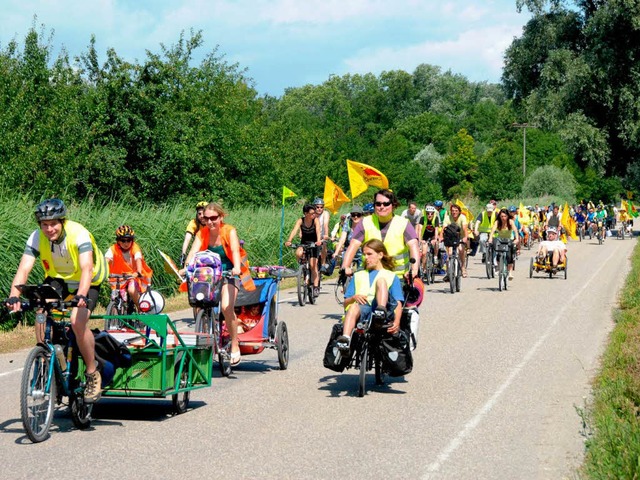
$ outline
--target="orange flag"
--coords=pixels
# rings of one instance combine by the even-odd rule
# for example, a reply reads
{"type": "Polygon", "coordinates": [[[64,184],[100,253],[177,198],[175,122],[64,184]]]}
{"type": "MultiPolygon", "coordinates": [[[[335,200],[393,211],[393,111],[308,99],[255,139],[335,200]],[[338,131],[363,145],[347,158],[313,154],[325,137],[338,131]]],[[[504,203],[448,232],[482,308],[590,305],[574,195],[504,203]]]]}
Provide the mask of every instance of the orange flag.
{"type": "Polygon", "coordinates": [[[335,215],[338,211],[340,206],[350,201],[350,200],[344,193],[341,188],[334,183],[329,177],[326,177],[325,182],[325,187],[323,199],[324,199],[325,207],[329,210],[335,215]]]}
{"type": "Polygon", "coordinates": [[[351,194],[354,199],[358,196],[366,191],[369,186],[373,186],[381,188],[388,188],[389,186],[387,178],[384,174],[375,168],[368,165],[348,160],[346,160],[350,185],[351,194]]]}

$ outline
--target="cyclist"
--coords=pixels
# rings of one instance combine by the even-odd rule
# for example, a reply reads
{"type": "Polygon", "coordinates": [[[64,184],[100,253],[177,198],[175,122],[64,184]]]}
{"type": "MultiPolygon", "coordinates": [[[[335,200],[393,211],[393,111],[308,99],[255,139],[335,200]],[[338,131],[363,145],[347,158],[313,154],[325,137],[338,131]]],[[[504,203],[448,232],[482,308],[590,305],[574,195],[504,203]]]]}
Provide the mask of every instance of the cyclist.
{"type": "Polygon", "coordinates": [[[420,219],[420,223],[422,235],[421,250],[421,261],[424,272],[426,269],[426,259],[430,247],[434,257],[434,265],[438,265],[438,258],[440,235],[440,222],[435,207],[431,205],[425,205],[425,215],[420,219]]]}
{"type": "MultiPolygon", "coordinates": [[[[109,272],[103,254],[98,248],[92,235],[84,226],[67,219],[67,209],[63,201],[53,197],[38,204],[34,212],[39,228],[32,232],[27,241],[25,250],[12,283],[8,301],[11,309],[16,312],[22,308],[19,299],[20,291],[17,286],[25,284],[38,256],[45,273],[43,283],[51,285],[64,299],[72,295],[78,306],[72,309],[70,319],[80,352],[86,365],[86,383],[84,393],[84,402],[91,403],[98,401],[101,395],[101,377],[95,357],[95,346],[94,337],[88,326],[89,317],[97,302],[101,283],[107,278],[109,272]]],[[[38,343],[44,342],[44,323],[36,323],[36,339],[38,343]]]]}
{"type": "Polygon", "coordinates": [[[482,254],[482,263],[485,263],[486,259],[486,244],[491,228],[495,221],[496,217],[494,204],[489,203],[485,206],[485,210],[480,213],[476,218],[474,229],[475,235],[479,240],[480,250],[482,254]]]}
{"type": "MultiPolygon", "coordinates": [[[[350,242],[353,235],[353,228],[362,221],[363,216],[363,212],[362,208],[358,206],[354,206],[343,226],[342,232],[336,247],[334,256],[338,258],[344,249],[348,248],[350,242]]],[[[358,250],[354,256],[354,260],[359,266],[361,259],[361,250],[358,250]]]]}
{"type": "MultiPolygon", "coordinates": [[[[509,210],[502,208],[498,214],[492,226],[489,236],[488,241],[493,243],[495,235],[495,239],[507,239],[513,241],[513,245],[517,245],[519,242],[519,234],[516,225],[516,220],[511,217],[509,210]]],[[[510,248],[507,253],[508,277],[509,280],[513,280],[513,275],[514,259],[513,248],[510,248]]]]}
{"type": "Polygon", "coordinates": [[[577,227],[576,227],[578,232],[582,231],[581,232],[584,237],[584,229],[587,219],[587,217],[585,213],[585,207],[582,205],[578,205],[574,217],[577,227]]]}
{"type": "Polygon", "coordinates": [[[230,362],[232,366],[239,365],[241,358],[238,337],[238,321],[235,311],[235,305],[240,283],[245,290],[254,292],[255,288],[249,269],[246,253],[241,246],[236,229],[232,226],[224,223],[225,211],[218,203],[213,202],[204,207],[203,218],[207,225],[206,229],[199,230],[194,240],[187,258],[187,265],[195,256],[196,252],[208,250],[218,254],[221,260],[223,271],[231,272],[232,277],[224,276],[220,299],[220,309],[224,317],[231,339],[231,347],[230,362]]]}
{"type": "MultiPolygon", "coordinates": [[[[439,218],[440,224],[444,226],[446,220],[448,220],[448,214],[446,210],[444,207],[443,201],[439,200],[435,200],[433,204],[437,211],[439,218]]],[[[446,224],[450,223],[450,221],[447,221],[446,224]]]]}
{"type": "Polygon", "coordinates": [[[421,210],[417,208],[417,203],[414,201],[409,201],[408,208],[404,210],[401,214],[402,217],[407,218],[414,228],[419,238],[420,238],[420,225],[423,214],[421,210]]]}
{"type": "MultiPolygon", "coordinates": [[[[460,242],[458,246],[458,254],[462,268],[462,275],[465,279],[468,274],[465,265],[465,261],[468,238],[468,221],[465,215],[461,213],[461,207],[455,203],[450,205],[450,220],[448,216],[443,225],[443,229],[447,228],[450,225],[455,224],[459,227],[460,237],[460,242]]],[[[451,253],[451,247],[447,247],[447,252],[449,256],[451,253]]],[[[444,278],[444,282],[448,281],[448,274],[444,278]]]]}
{"type": "MultiPolygon", "coordinates": [[[[321,230],[319,220],[316,218],[317,210],[313,205],[308,204],[303,206],[303,216],[297,220],[285,244],[287,246],[291,246],[292,240],[299,231],[300,241],[301,244],[315,244],[310,253],[309,264],[311,273],[311,277],[314,288],[314,295],[318,295],[319,276],[318,266],[319,248],[321,244],[321,230]]],[[[296,257],[299,263],[301,261],[304,253],[303,247],[296,248],[296,257]]]]}
{"type": "Polygon", "coordinates": [[[545,225],[545,230],[551,227],[555,228],[557,232],[560,232],[561,224],[561,217],[559,213],[559,206],[553,203],[552,208],[552,213],[547,214],[545,225]]]}
{"type": "Polygon", "coordinates": [[[327,245],[326,243],[329,239],[330,212],[326,210],[323,199],[319,197],[316,197],[313,203],[316,210],[316,217],[320,225],[320,229],[321,235],[320,240],[323,241],[321,248],[321,264],[324,268],[326,266],[327,250],[327,245]]]}
{"type": "Polygon", "coordinates": [[[614,204],[610,204],[605,208],[606,212],[606,226],[607,230],[611,230],[610,231],[615,229],[617,209],[614,204]]]}
{"type": "Polygon", "coordinates": [[[355,254],[362,244],[370,239],[375,238],[382,240],[389,254],[395,259],[395,274],[401,277],[408,272],[410,264],[409,256],[416,261],[410,267],[415,278],[418,273],[419,244],[415,230],[407,219],[394,214],[394,210],[398,205],[396,194],[385,188],[375,193],[374,198],[375,214],[364,218],[354,229],[353,236],[348,248],[343,256],[342,267],[347,275],[353,275],[351,265],[355,254]]]}
{"type": "MultiPolygon", "coordinates": [[[[139,301],[140,295],[146,291],[150,283],[153,272],[146,263],[139,245],[135,241],[135,231],[128,225],[122,225],[116,229],[116,243],[109,248],[105,255],[105,259],[109,265],[110,274],[134,276],[126,282],[126,288],[129,296],[137,307],[139,301]]],[[[115,282],[110,282],[112,289],[115,288],[115,282]]]]}
{"type": "Polygon", "coordinates": [[[565,262],[566,252],[566,244],[558,239],[558,231],[555,227],[551,227],[547,230],[548,240],[541,242],[537,255],[540,263],[544,263],[546,257],[550,252],[552,255],[552,268],[554,272],[557,270],[557,264],[565,262]]]}
{"type": "Polygon", "coordinates": [[[206,223],[203,219],[204,208],[209,204],[205,201],[201,201],[196,204],[196,217],[190,220],[189,224],[187,225],[180,258],[180,267],[184,267],[185,263],[186,255],[189,250],[189,246],[192,239],[197,233],[199,231],[206,228],[206,223]]]}
{"type": "Polygon", "coordinates": [[[338,337],[337,344],[340,349],[349,352],[351,334],[359,318],[365,319],[370,316],[383,322],[387,327],[387,332],[391,334],[397,333],[400,327],[404,297],[402,287],[398,277],[394,274],[395,264],[393,258],[388,254],[383,242],[378,239],[369,239],[362,246],[366,269],[356,272],[345,293],[345,315],[342,336],[338,337]]]}

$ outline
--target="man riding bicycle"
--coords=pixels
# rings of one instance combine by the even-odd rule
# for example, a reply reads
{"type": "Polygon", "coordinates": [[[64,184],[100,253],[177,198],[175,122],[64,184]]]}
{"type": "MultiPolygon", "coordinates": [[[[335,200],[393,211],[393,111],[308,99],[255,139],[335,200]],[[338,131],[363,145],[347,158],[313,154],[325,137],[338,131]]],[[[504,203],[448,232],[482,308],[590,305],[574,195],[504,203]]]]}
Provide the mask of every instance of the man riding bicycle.
{"type": "Polygon", "coordinates": [[[351,242],[343,257],[342,268],[348,276],[353,274],[351,267],[354,256],[362,244],[370,239],[375,238],[382,240],[389,254],[395,260],[395,274],[400,277],[408,273],[410,264],[409,257],[415,259],[415,263],[411,264],[411,269],[414,277],[417,277],[418,271],[419,245],[417,235],[411,223],[406,219],[394,214],[394,210],[398,205],[396,194],[387,189],[381,189],[374,196],[374,214],[363,219],[354,229],[351,242]]]}
{"type": "Polygon", "coordinates": [[[476,218],[474,229],[475,236],[479,239],[480,250],[482,254],[482,263],[485,263],[487,250],[486,245],[492,226],[496,219],[495,208],[492,203],[488,203],[485,208],[476,218]]]}
{"type": "Polygon", "coordinates": [[[537,255],[538,255],[539,261],[543,262],[547,255],[551,253],[552,259],[552,268],[554,272],[558,265],[565,262],[566,254],[566,245],[560,240],[558,240],[558,230],[554,227],[549,227],[547,230],[547,240],[541,242],[537,255]]]}
{"type": "MultiPolygon", "coordinates": [[[[62,200],[54,198],[43,201],[37,206],[34,213],[39,226],[29,237],[17,271],[12,283],[8,302],[12,311],[17,312],[22,308],[19,300],[20,290],[17,286],[25,284],[39,256],[46,277],[42,283],[51,285],[64,299],[72,294],[77,306],[72,309],[70,319],[80,352],[86,365],[86,384],[84,392],[84,401],[88,403],[96,402],[101,396],[101,377],[95,357],[95,349],[94,336],[88,326],[89,317],[97,302],[101,283],[108,277],[108,269],[102,253],[98,248],[91,233],[80,224],[67,219],[67,209],[62,200]]],[[[36,323],[36,339],[38,343],[44,342],[44,323],[36,323]]]]}

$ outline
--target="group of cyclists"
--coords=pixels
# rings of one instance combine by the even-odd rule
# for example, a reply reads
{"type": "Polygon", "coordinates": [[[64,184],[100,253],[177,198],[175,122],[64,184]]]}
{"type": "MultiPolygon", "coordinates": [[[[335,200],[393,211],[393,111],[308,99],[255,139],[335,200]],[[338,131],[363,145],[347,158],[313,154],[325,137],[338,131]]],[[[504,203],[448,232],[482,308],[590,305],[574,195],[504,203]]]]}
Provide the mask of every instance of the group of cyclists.
{"type": "MultiPolygon", "coordinates": [[[[340,348],[348,350],[356,319],[364,314],[382,319],[388,332],[393,335],[400,327],[400,315],[405,299],[401,284],[419,277],[428,251],[432,253],[438,268],[446,275],[444,258],[456,247],[463,267],[462,275],[467,276],[465,256],[482,253],[482,263],[495,261],[487,255],[487,245],[498,239],[508,239],[513,245],[507,256],[510,279],[520,246],[534,240],[540,241],[538,256],[552,255],[554,268],[565,260],[566,244],[558,238],[567,234],[558,205],[498,208],[497,202],[491,200],[475,218],[468,218],[460,205],[453,203],[446,209],[443,201],[437,200],[421,209],[412,201],[400,215],[394,212],[400,205],[395,193],[387,188],[374,193],[373,201],[362,206],[354,205],[329,234],[330,216],[321,197],[303,207],[303,216],[297,219],[285,243],[290,246],[295,239],[313,246],[310,262],[313,285],[317,288],[329,254],[327,245],[332,239],[341,270],[354,278],[345,292],[345,306],[347,313],[339,342],[340,348]],[[445,241],[451,235],[457,238],[456,242],[445,241]]],[[[97,303],[101,284],[109,279],[110,274],[127,276],[125,287],[136,306],[141,294],[149,288],[153,272],[146,263],[132,226],[122,225],[115,230],[115,242],[103,256],[92,234],[82,225],[69,219],[67,208],[62,200],[53,197],[38,204],[34,213],[38,227],[29,236],[10,290],[7,307],[14,312],[20,311],[20,286],[25,284],[38,258],[45,272],[44,282],[54,287],[63,299],[73,297],[74,305],[70,319],[86,368],[85,402],[97,402],[101,392],[101,377],[95,357],[94,337],[88,326],[88,320],[97,303]]],[[[196,206],[196,215],[186,229],[180,260],[182,269],[200,251],[209,250],[219,255],[224,269],[232,274],[225,276],[221,293],[221,308],[231,336],[231,363],[236,366],[240,361],[235,302],[240,286],[248,290],[254,288],[246,257],[235,228],[224,223],[225,211],[219,203],[199,202],[196,206]]],[[[578,231],[590,236],[605,235],[619,222],[626,229],[631,229],[633,218],[625,209],[609,205],[582,202],[570,208],[570,216],[575,221],[578,231]]],[[[36,323],[36,340],[42,343],[44,336],[44,325],[36,323]]],[[[297,247],[296,256],[301,259],[303,248],[297,247]]]]}

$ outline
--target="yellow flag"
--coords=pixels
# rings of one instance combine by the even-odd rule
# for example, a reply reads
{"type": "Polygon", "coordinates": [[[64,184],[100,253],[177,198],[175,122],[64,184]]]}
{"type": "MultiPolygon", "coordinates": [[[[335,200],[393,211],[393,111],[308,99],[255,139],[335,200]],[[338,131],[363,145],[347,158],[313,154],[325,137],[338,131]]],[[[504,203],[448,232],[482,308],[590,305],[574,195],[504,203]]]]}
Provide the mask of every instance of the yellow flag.
{"type": "Polygon", "coordinates": [[[389,186],[387,178],[383,173],[371,166],[349,160],[346,160],[351,192],[353,198],[354,198],[365,192],[369,186],[375,186],[381,188],[388,188],[389,186]]]}
{"type": "Polygon", "coordinates": [[[531,222],[530,211],[526,209],[522,202],[521,201],[519,205],[519,209],[518,213],[520,222],[524,225],[528,225],[531,222]]]}
{"type": "Polygon", "coordinates": [[[283,206],[285,203],[285,199],[288,198],[296,196],[296,194],[288,188],[285,186],[283,186],[282,201],[283,206]]]}
{"type": "Polygon", "coordinates": [[[324,196],[323,197],[326,209],[330,210],[333,214],[337,213],[341,205],[342,205],[350,201],[350,200],[344,193],[341,188],[334,183],[329,177],[326,177],[325,182],[324,196]]]}
{"type": "Polygon", "coordinates": [[[572,218],[569,212],[569,207],[567,201],[563,208],[561,219],[561,224],[565,229],[571,239],[577,239],[576,230],[576,223],[574,218],[572,218]]]}
{"type": "Polygon", "coordinates": [[[462,215],[463,213],[467,219],[467,220],[470,224],[474,219],[471,212],[462,201],[458,198],[454,203],[460,207],[462,215]]]}

